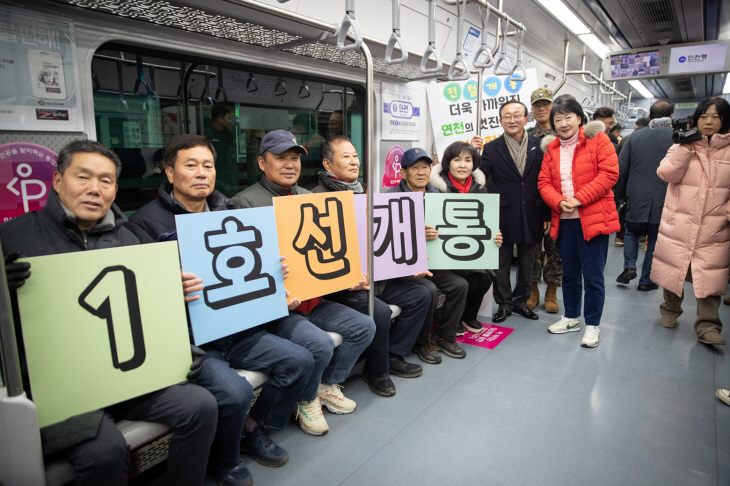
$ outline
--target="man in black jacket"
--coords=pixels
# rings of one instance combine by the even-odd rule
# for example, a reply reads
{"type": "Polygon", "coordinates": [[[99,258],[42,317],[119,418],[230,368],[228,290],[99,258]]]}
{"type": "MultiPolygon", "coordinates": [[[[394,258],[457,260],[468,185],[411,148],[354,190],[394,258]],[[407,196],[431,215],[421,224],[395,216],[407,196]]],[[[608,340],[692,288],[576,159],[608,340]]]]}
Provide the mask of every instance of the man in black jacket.
{"type": "MultiPolygon", "coordinates": [[[[124,437],[115,426],[114,419],[142,420],[170,425],[175,431],[169,449],[168,467],[162,484],[175,485],[199,485],[203,483],[209,448],[213,440],[217,421],[217,403],[210,393],[198,385],[187,383],[170,387],[116,405],[106,410],[77,415],[63,422],[45,427],[41,430],[45,454],[53,453],[73,463],[77,485],[127,485],[129,455],[124,437]]],[[[46,206],[42,210],[25,214],[0,225],[0,237],[4,253],[10,256],[18,252],[29,257],[117,247],[139,244],[138,238],[122,225],[128,221],[114,203],[121,163],[115,153],[97,141],[74,141],[59,152],[57,167],[46,206]]],[[[18,288],[29,275],[29,264],[11,264],[6,267],[10,288],[18,288]]]]}
{"type": "Polygon", "coordinates": [[[550,230],[550,211],[543,201],[537,186],[543,155],[539,147],[541,141],[524,131],[527,120],[527,107],[519,101],[510,101],[499,107],[500,119],[504,132],[502,136],[486,144],[483,151],[481,169],[493,182],[494,192],[500,194],[500,227],[505,241],[499,249],[499,265],[494,293],[495,302],[500,306],[492,318],[495,323],[503,322],[514,311],[528,319],[537,320],[538,316],[526,306],[531,288],[535,247],[550,230]],[[510,279],[513,245],[517,245],[517,281],[513,290],[510,279]]]}
{"type": "MultiPolygon", "coordinates": [[[[253,456],[259,463],[275,467],[284,465],[288,460],[288,454],[268,437],[267,429],[279,430],[284,428],[314,368],[314,357],[307,349],[277,335],[275,321],[204,344],[203,369],[198,383],[213,393],[219,404],[219,425],[213,449],[222,466],[231,468],[240,462],[239,447],[253,456]],[[234,367],[263,372],[269,376],[252,408],[250,404],[255,397],[249,383],[237,374],[234,367]]],[[[139,209],[131,218],[127,226],[144,242],[162,241],[176,238],[175,215],[227,210],[234,208],[231,201],[218,191],[214,190],[216,177],[215,148],[207,138],[196,135],[181,135],[169,141],[165,149],[165,171],[169,182],[160,188],[158,198],[139,209]]],[[[326,363],[331,352],[320,359],[326,363]]],[[[199,291],[203,280],[197,279],[199,291]]],[[[195,275],[189,274],[191,283],[195,275]]]]}

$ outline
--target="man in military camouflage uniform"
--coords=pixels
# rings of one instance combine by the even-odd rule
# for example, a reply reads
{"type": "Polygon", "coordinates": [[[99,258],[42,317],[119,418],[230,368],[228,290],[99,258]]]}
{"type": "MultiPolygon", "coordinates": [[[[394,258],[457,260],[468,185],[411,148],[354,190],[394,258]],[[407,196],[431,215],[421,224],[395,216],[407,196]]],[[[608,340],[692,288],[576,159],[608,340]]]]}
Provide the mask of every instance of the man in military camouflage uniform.
{"type": "MultiPolygon", "coordinates": [[[[540,299],[540,292],[538,286],[541,274],[547,284],[547,289],[545,295],[545,310],[550,313],[557,313],[559,309],[557,301],[557,288],[561,285],[563,273],[562,263],[557,248],[555,240],[547,233],[543,238],[543,244],[536,246],[533,270],[533,282],[530,296],[527,302],[527,306],[531,310],[538,306],[540,299]]],[[[532,114],[537,123],[528,133],[540,139],[548,135],[556,135],[550,124],[550,113],[553,102],[553,92],[548,89],[541,88],[534,91],[531,95],[532,114]]]]}

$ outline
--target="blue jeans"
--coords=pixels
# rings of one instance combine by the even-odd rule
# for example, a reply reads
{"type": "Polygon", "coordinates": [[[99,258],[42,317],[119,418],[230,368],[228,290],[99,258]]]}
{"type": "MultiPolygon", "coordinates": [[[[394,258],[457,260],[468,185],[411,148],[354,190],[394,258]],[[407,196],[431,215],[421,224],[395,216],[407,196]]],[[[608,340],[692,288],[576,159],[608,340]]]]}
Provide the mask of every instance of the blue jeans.
{"type": "Polygon", "coordinates": [[[315,352],[323,369],[332,354],[332,340],[309,323],[285,318],[201,346],[207,352],[203,357],[203,368],[198,383],[208,389],[217,398],[219,410],[219,424],[213,449],[224,464],[230,466],[236,465],[240,457],[239,448],[246,414],[268,429],[279,430],[284,428],[302,392],[309,381],[315,366],[315,352]],[[270,377],[263,386],[254,406],[249,406],[254,397],[251,385],[236,373],[235,368],[263,372],[270,377]],[[312,333],[313,330],[319,334],[320,347],[310,346],[311,350],[293,341],[290,336],[312,333]],[[279,330],[285,326],[280,321],[287,321],[288,335],[278,336],[279,330]]]}
{"type": "MultiPolygon", "coordinates": [[[[372,318],[346,306],[323,299],[307,316],[309,321],[323,331],[335,332],[341,335],[343,339],[342,344],[334,349],[332,358],[322,374],[320,382],[327,385],[342,383],[348,377],[349,373],[363,352],[372,341],[375,333],[375,324],[372,318]]],[[[310,383],[303,393],[302,400],[310,400],[316,398],[318,382],[310,383]]]]}
{"type": "Polygon", "coordinates": [[[627,221],[625,225],[624,252],[624,269],[632,268],[637,269],[636,265],[638,257],[638,241],[643,232],[646,231],[648,236],[646,254],[643,262],[641,276],[639,282],[640,285],[650,285],[653,283],[650,278],[653,255],[657,239],[659,228],[659,223],[636,223],[627,221]]]}
{"type": "Polygon", "coordinates": [[[564,219],[560,221],[559,233],[557,243],[563,265],[563,296],[566,318],[579,318],[581,314],[581,298],[585,286],[584,311],[584,317],[587,325],[598,326],[601,319],[605,296],[604,272],[607,256],[609,235],[599,235],[586,242],[584,237],[580,219],[564,219]]]}

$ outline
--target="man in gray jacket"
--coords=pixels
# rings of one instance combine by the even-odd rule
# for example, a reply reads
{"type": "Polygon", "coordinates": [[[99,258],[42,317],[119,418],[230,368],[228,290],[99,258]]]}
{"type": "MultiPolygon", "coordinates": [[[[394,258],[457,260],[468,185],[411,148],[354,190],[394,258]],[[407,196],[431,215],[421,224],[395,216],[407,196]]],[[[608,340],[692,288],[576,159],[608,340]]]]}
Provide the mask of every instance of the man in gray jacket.
{"type": "Polygon", "coordinates": [[[627,139],[619,157],[620,175],[614,190],[617,198],[626,198],[626,230],[624,242],[624,270],[616,279],[617,283],[626,284],[637,277],[636,266],[638,255],[638,241],[642,234],[648,234],[646,253],[637,290],[647,291],[659,288],[650,278],[652,259],[668,184],[657,176],[657,169],[669,148],[673,144],[671,122],[674,106],[671,102],[660,100],[651,106],[649,116],[649,128],[632,133],[627,139]]]}

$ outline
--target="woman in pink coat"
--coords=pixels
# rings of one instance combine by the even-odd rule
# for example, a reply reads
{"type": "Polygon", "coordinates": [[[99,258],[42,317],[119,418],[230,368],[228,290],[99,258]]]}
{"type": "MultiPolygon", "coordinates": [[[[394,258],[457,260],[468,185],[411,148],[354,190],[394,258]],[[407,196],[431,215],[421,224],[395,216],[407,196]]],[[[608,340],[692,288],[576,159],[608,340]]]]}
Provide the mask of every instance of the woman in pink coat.
{"type": "Polygon", "coordinates": [[[665,301],[660,307],[661,316],[660,325],[669,328],[677,327],[677,318],[682,314],[683,287],[685,280],[693,283],[697,304],[697,316],[694,326],[699,342],[724,346],[725,340],[720,334],[722,326],[718,313],[722,295],[726,293],[730,260],[730,228],[727,223],[730,212],[730,110],[730,104],[722,98],[711,98],[702,102],[692,116],[703,140],[692,143],[676,144],[671,147],[657,170],[658,176],[669,183],[662,215],[651,274],[651,279],[663,288],[665,301]]]}

